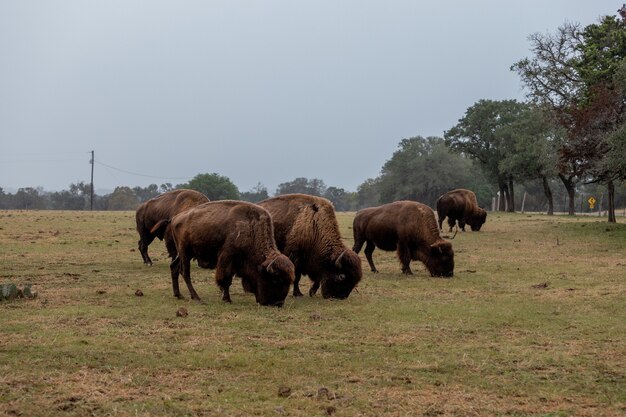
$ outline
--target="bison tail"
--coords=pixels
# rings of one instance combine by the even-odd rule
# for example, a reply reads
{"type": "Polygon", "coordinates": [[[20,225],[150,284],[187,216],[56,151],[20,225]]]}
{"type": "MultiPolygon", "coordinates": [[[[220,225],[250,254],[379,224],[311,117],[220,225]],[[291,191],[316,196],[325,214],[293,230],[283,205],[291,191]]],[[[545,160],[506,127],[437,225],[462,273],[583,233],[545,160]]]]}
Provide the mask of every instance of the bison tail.
{"type": "Polygon", "coordinates": [[[165,233],[165,231],[167,227],[171,221],[171,219],[164,219],[159,221],[154,225],[150,231],[153,234],[161,240],[162,240],[165,233]]]}

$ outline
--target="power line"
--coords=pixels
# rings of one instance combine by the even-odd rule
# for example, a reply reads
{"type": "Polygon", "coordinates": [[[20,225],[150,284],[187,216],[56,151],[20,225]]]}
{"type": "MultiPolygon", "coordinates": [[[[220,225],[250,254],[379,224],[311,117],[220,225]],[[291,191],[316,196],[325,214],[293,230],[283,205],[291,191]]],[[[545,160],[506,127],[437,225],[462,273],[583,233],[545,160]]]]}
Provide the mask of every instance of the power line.
{"type": "Polygon", "coordinates": [[[150,178],[168,180],[188,180],[194,177],[163,177],[144,174],[133,172],[119,168],[109,165],[95,159],[95,163],[111,169],[131,175],[150,178]]]}

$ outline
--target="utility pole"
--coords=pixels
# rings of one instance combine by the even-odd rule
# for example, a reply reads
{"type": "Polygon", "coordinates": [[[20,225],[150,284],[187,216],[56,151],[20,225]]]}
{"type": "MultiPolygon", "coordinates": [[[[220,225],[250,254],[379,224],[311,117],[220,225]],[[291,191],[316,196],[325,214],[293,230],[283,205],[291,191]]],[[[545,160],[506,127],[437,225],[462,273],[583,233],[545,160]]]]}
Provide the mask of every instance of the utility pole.
{"type": "Polygon", "coordinates": [[[93,211],[93,207],[94,187],[93,183],[94,165],[94,152],[92,149],[91,154],[91,161],[90,159],[91,167],[91,171],[90,192],[90,210],[93,211]]]}

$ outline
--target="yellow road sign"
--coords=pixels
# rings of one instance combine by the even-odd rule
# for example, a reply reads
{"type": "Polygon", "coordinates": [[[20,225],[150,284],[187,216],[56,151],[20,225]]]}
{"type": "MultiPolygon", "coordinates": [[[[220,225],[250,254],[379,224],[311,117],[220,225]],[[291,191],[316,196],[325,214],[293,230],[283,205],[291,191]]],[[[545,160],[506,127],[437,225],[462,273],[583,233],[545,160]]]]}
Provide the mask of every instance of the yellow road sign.
{"type": "Polygon", "coordinates": [[[590,209],[593,209],[595,205],[596,201],[596,199],[592,196],[590,197],[589,197],[588,201],[590,209]]]}

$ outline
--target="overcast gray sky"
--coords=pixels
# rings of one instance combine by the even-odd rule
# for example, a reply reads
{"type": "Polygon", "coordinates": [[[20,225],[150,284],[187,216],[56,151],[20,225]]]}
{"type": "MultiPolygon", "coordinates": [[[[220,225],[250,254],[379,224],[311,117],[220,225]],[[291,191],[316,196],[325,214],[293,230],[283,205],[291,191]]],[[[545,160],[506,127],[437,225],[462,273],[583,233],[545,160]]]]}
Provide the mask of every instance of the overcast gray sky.
{"type": "Polygon", "coordinates": [[[0,186],[7,190],[38,185],[49,191],[65,189],[79,181],[90,182],[89,151],[95,150],[95,189],[112,190],[116,185],[180,184],[199,173],[217,173],[228,177],[244,192],[261,182],[273,194],[278,184],[302,177],[322,179],[328,185],[354,191],[365,179],[376,177],[403,137],[440,136],[463,116],[466,109],[480,99],[525,99],[518,75],[509,70],[511,64],[530,54],[528,34],[553,32],[567,20],[585,25],[597,22],[600,15],[615,15],[622,2],[599,0],[372,1],[368,0],[262,1],[208,0],[204,1],[124,0],[0,0],[0,186]]]}

